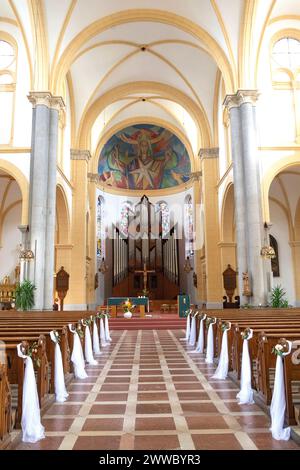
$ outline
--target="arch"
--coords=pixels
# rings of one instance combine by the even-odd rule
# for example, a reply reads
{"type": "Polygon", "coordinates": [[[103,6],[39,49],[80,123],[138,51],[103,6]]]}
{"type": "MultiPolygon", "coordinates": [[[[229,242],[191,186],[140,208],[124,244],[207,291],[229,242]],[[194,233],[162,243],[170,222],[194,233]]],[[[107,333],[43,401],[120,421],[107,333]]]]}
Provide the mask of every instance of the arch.
{"type": "Polygon", "coordinates": [[[296,208],[294,224],[295,235],[295,239],[296,241],[300,241],[300,197],[299,199],[296,208]]]}
{"type": "Polygon", "coordinates": [[[86,42],[102,32],[116,26],[133,22],[156,22],[170,25],[188,33],[205,44],[210,55],[215,60],[223,75],[226,87],[226,93],[229,94],[234,92],[236,85],[236,77],[228,59],[224,51],[213,37],[205,30],[200,26],[186,18],[171,12],[155,9],[133,9],[115,13],[95,21],[80,32],[70,43],[65,50],[54,68],[51,78],[51,89],[55,94],[59,96],[64,78],[69,70],[76,55],[86,42]]]}
{"type": "Polygon", "coordinates": [[[132,125],[139,124],[151,124],[160,126],[165,128],[169,130],[177,136],[178,138],[184,145],[187,150],[191,163],[191,170],[195,172],[196,163],[193,151],[190,142],[185,134],[181,130],[170,123],[162,119],[153,117],[150,118],[146,116],[139,116],[141,117],[130,118],[122,121],[118,123],[111,128],[102,135],[98,142],[95,152],[92,157],[92,164],[93,172],[96,173],[98,172],[98,162],[100,154],[101,149],[110,138],[115,134],[121,130],[132,125]]]}
{"type": "Polygon", "coordinates": [[[234,197],[234,184],[230,182],[225,191],[223,199],[221,218],[221,240],[224,242],[235,242],[235,217],[234,212],[235,208],[234,197]]]}
{"type": "Polygon", "coordinates": [[[197,124],[201,138],[201,145],[206,148],[210,147],[212,141],[210,125],[204,109],[200,107],[194,101],[179,90],[171,86],[157,82],[145,81],[136,81],[138,82],[126,83],[118,86],[108,91],[101,96],[86,110],[81,119],[78,131],[78,148],[84,149],[89,148],[90,142],[90,136],[92,127],[99,114],[109,105],[125,97],[134,93],[153,93],[159,96],[163,99],[167,99],[177,103],[187,110],[197,124]]]}
{"type": "Polygon", "coordinates": [[[21,191],[22,197],[22,214],[21,225],[28,225],[28,221],[29,217],[28,216],[29,194],[29,185],[28,181],[25,176],[15,165],[4,159],[0,159],[0,170],[4,171],[10,175],[15,179],[18,184],[21,191]]]}
{"type": "Polygon", "coordinates": [[[267,223],[270,222],[269,194],[270,187],[275,177],[281,172],[292,166],[296,165],[299,166],[299,151],[297,154],[296,151],[293,155],[289,155],[282,158],[276,162],[274,164],[265,174],[263,178],[262,185],[263,210],[263,215],[264,219],[267,223]]]}
{"type": "Polygon", "coordinates": [[[70,219],[67,199],[63,188],[61,185],[57,185],[56,190],[56,209],[57,243],[63,245],[69,244],[70,238],[70,219]]]}

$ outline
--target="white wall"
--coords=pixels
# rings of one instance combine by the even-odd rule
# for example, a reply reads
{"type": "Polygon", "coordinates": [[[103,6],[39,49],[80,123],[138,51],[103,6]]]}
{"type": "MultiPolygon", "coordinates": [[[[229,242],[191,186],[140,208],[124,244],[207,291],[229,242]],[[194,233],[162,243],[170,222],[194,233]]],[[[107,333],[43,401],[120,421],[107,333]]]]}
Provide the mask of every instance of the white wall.
{"type": "Polygon", "coordinates": [[[269,233],[274,236],[278,242],[280,277],[273,278],[273,286],[280,285],[286,290],[286,297],[290,305],[295,305],[295,289],[294,280],[293,265],[291,249],[289,245],[289,240],[288,221],[284,212],[279,205],[270,200],[270,212],[272,224],[273,224],[269,233]]]}
{"type": "Polygon", "coordinates": [[[14,281],[14,269],[19,263],[18,254],[19,256],[18,248],[21,242],[21,233],[17,227],[21,222],[21,204],[19,204],[9,211],[4,221],[2,236],[2,245],[0,248],[0,283],[5,275],[9,275],[12,281],[14,281]]]}

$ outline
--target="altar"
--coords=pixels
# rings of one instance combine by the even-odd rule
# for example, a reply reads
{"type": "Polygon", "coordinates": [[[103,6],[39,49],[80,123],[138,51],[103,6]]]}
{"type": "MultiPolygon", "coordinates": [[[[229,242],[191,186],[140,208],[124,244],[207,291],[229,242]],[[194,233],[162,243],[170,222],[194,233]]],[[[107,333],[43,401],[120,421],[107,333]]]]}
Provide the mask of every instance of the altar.
{"type": "Polygon", "coordinates": [[[136,306],[139,306],[140,310],[140,317],[142,318],[146,317],[145,316],[146,307],[148,312],[149,310],[149,298],[147,297],[110,297],[107,301],[107,305],[112,308],[111,309],[112,317],[117,317],[117,307],[118,305],[122,305],[128,298],[132,304],[136,306]]]}

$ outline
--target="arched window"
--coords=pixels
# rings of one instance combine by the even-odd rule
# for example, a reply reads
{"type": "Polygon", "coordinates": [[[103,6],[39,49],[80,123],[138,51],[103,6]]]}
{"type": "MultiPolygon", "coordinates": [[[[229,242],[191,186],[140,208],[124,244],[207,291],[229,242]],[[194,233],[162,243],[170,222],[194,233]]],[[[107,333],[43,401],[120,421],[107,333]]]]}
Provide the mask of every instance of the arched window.
{"type": "Polygon", "coordinates": [[[104,210],[104,206],[105,202],[103,197],[99,196],[97,200],[97,259],[100,259],[105,258],[105,231],[104,210]]]}
{"type": "Polygon", "coordinates": [[[122,206],[121,212],[120,225],[120,231],[122,235],[126,238],[128,238],[129,232],[129,225],[130,215],[133,214],[132,204],[129,202],[125,202],[122,206]]]}
{"type": "Polygon", "coordinates": [[[160,202],[156,204],[156,213],[159,214],[159,231],[162,235],[162,239],[168,236],[170,231],[170,213],[169,208],[167,203],[163,201],[160,202]]]}
{"type": "Polygon", "coordinates": [[[280,277],[279,257],[278,249],[278,245],[277,241],[274,236],[270,235],[270,245],[274,250],[276,256],[274,257],[276,258],[271,259],[271,268],[273,273],[273,277],[280,277]]]}
{"type": "Polygon", "coordinates": [[[192,256],[194,253],[194,232],[193,209],[193,205],[192,198],[189,194],[185,200],[184,210],[185,210],[184,216],[184,220],[185,242],[185,249],[186,257],[188,256],[192,256]]]}
{"type": "Polygon", "coordinates": [[[294,71],[300,67],[300,41],[294,38],[289,37],[285,37],[277,41],[274,45],[272,53],[272,58],[277,67],[281,67],[294,71]]]}
{"type": "Polygon", "coordinates": [[[16,84],[16,47],[7,40],[2,39],[2,37],[6,39],[8,34],[0,31],[0,145],[11,145],[13,137],[12,133],[13,131],[13,116],[14,100],[16,84]]]}
{"type": "MultiPolygon", "coordinates": [[[[277,97],[281,112],[281,116],[284,116],[284,121],[286,128],[286,134],[289,139],[294,139],[297,144],[300,140],[300,119],[299,114],[300,110],[299,105],[300,97],[299,93],[300,83],[300,37],[298,37],[299,31],[295,32],[295,37],[281,37],[274,43],[271,56],[272,82],[273,88],[276,92],[277,97]]],[[[283,30],[280,34],[284,34],[283,30]]]]}

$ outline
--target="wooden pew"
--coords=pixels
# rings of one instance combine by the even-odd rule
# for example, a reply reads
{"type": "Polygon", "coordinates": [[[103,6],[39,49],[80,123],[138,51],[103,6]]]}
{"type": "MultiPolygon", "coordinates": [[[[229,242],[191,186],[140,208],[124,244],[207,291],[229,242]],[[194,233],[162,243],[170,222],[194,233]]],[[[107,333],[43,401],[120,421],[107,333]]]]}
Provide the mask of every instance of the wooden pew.
{"type": "Polygon", "coordinates": [[[9,384],[7,374],[7,368],[6,364],[0,364],[0,450],[6,447],[10,441],[9,435],[11,431],[12,427],[11,404],[12,401],[10,385],[9,384]]]}

